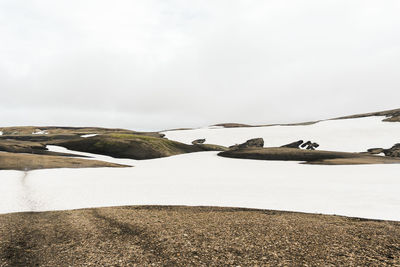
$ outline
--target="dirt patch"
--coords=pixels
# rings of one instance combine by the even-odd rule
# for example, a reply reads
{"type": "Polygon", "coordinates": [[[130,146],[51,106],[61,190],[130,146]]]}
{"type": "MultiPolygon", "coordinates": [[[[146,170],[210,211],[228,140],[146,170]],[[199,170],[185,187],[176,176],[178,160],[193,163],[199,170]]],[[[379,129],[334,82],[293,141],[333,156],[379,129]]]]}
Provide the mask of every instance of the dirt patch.
{"type": "Polygon", "coordinates": [[[85,266],[90,264],[96,266],[186,266],[353,266],[392,266],[400,264],[400,222],[370,220],[335,216],[275,211],[230,208],[200,207],[141,206],[139,207],[119,207],[33,213],[19,213],[0,215],[0,266],[85,266]]]}
{"type": "Polygon", "coordinates": [[[219,156],[234,158],[248,159],[267,160],[301,161],[312,164],[339,165],[344,164],[348,165],[353,164],[383,164],[400,163],[400,158],[387,157],[381,156],[376,156],[365,153],[354,153],[317,150],[308,150],[292,148],[278,147],[273,147],[269,148],[258,148],[234,149],[218,153],[219,156]]]}
{"type": "Polygon", "coordinates": [[[221,124],[216,124],[211,126],[217,126],[226,128],[230,128],[245,127],[257,127],[255,126],[246,124],[238,123],[219,123],[221,124]]]}
{"type": "Polygon", "coordinates": [[[77,168],[100,167],[127,167],[129,166],[100,161],[96,160],[89,160],[76,158],[72,158],[60,156],[53,156],[32,154],[18,153],[0,152],[0,170],[24,170],[22,171],[39,169],[58,168],[77,168]]]}
{"type": "Polygon", "coordinates": [[[329,159],[319,160],[309,161],[305,163],[307,164],[311,164],[330,165],[348,165],[369,164],[399,164],[400,162],[400,158],[387,157],[381,156],[366,156],[366,157],[344,158],[329,159]]]}
{"type": "Polygon", "coordinates": [[[0,137],[0,151],[15,153],[24,153],[44,155],[64,156],[69,157],[84,157],[86,156],[77,155],[69,153],[62,153],[58,152],[48,151],[45,144],[39,142],[25,141],[13,139],[1,139],[0,137]]]}

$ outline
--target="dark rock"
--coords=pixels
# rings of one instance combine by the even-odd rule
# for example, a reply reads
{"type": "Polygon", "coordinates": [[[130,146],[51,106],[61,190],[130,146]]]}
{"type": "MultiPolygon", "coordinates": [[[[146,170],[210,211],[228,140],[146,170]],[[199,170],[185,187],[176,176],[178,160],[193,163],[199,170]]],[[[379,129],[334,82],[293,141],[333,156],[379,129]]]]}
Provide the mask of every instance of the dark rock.
{"type": "Polygon", "coordinates": [[[400,143],[398,143],[396,144],[389,149],[384,149],[383,152],[385,155],[385,156],[394,157],[400,157],[400,143]]]}
{"type": "Polygon", "coordinates": [[[397,150],[393,151],[388,152],[390,153],[385,154],[386,156],[393,157],[400,157],[400,150],[397,150]]]}
{"type": "Polygon", "coordinates": [[[193,145],[203,144],[206,140],[207,139],[197,139],[193,141],[192,142],[193,145]]]}
{"type": "Polygon", "coordinates": [[[303,143],[304,141],[302,140],[298,140],[300,141],[293,142],[282,146],[280,147],[293,148],[300,148],[300,147],[303,143]]]}
{"type": "Polygon", "coordinates": [[[235,145],[230,146],[227,148],[234,150],[239,149],[239,144],[235,144],[235,145]]]}
{"type": "Polygon", "coordinates": [[[264,142],[263,138],[256,138],[248,140],[245,143],[238,145],[239,150],[240,149],[244,148],[257,147],[262,147],[264,146],[264,142]]]}
{"type": "Polygon", "coordinates": [[[301,145],[301,148],[304,148],[310,145],[311,143],[311,141],[308,141],[304,143],[301,145]]]}
{"type": "Polygon", "coordinates": [[[319,146],[319,144],[314,142],[313,144],[312,142],[312,146],[315,148],[318,148],[319,146]]]}
{"type": "Polygon", "coordinates": [[[308,141],[306,142],[301,145],[301,148],[304,148],[308,150],[315,150],[318,146],[319,148],[319,144],[314,142],[308,141]]]}

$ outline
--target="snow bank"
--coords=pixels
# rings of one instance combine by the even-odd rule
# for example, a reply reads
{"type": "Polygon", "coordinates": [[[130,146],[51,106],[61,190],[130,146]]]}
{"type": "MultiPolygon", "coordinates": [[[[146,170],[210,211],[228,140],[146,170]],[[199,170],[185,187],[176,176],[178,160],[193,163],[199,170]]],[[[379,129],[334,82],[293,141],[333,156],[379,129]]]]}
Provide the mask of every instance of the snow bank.
{"type": "Polygon", "coordinates": [[[64,153],[69,153],[77,155],[81,155],[83,159],[96,160],[104,161],[119,164],[133,166],[138,162],[140,161],[132,159],[114,158],[109,156],[103,155],[84,152],[70,150],[60,146],[48,145],[45,147],[49,150],[48,151],[64,153]]]}
{"type": "Polygon", "coordinates": [[[280,146],[301,139],[305,141],[311,140],[320,144],[319,150],[327,150],[357,152],[365,151],[369,148],[378,147],[383,147],[388,148],[400,141],[400,123],[386,122],[382,122],[383,117],[368,117],[365,118],[323,121],[312,125],[300,126],[280,126],[258,127],[236,128],[226,128],[216,129],[204,128],[181,131],[168,131],[164,133],[168,139],[174,140],[189,144],[195,139],[206,138],[206,143],[228,146],[244,142],[249,139],[259,137],[264,138],[265,146],[280,146]]]}
{"type": "Polygon", "coordinates": [[[200,152],[152,160],[136,161],[133,168],[52,169],[31,171],[25,177],[23,172],[0,171],[1,184],[0,191],[0,212],[57,210],[104,206],[157,204],[162,205],[207,205],[258,208],[345,215],[378,219],[400,220],[400,193],[400,181],[395,174],[400,172],[400,165],[321,166],[303,165],[292,162],[245,160],[217,157],[217,152],[200,152]]]}

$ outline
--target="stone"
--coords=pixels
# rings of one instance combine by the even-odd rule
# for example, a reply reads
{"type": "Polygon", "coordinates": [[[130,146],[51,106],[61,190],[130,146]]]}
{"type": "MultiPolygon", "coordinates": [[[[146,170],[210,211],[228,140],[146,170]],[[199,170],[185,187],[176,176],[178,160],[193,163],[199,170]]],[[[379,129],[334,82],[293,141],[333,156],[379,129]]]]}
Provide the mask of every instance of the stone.
{"type": "Polygon", "coordinates": [[[206,140],[207,139],[197,139],[193,141],[192,142],[193,145],[203,144],[206,140]]]}
{"type": "Polygon", "coordinates": [[[242,149],[243,148],[249,148],[258,147],[262,147],[264,146],[264,142],[263,138],[256,138],[248,140],[246,142],[239,145],[238,144],[238,148],[242,149]]]}
{"type": "Polygon", "coordinates": [[[304,143],[301,145],[301,148],[305,148],[311,144],[311,141],[308,141],[304,143]]]}
{"type": "Polygon", "coordinates": [[[318,146],[319,148],[319,144],[315,142],[307,141],[307,142],[302,144],[301,147],[302,148],[304,148],[308,150],[315,150],[318,146]]]}
{"type": "Polygon", "coordinates": [[[389,149],[384,149],[383,152],[385,155],[385,156],[394,157],[400,157],[400,143],[398,143],[394,145],[389,149]]]}
{"type": "Polygon", "coordinates": [[[312,146],[315,148],[318,148],[319,146],[319,144],[315,142],[313,144],[312,142],[312,146]]]}
{"type": "Polygon", "coordinates": [[[302,140],[298,140],[300,141],[293,142],[282,146],[280,147],[291,148],[300,148],[300,147],[303,143],[304,141],[302,140]]]}

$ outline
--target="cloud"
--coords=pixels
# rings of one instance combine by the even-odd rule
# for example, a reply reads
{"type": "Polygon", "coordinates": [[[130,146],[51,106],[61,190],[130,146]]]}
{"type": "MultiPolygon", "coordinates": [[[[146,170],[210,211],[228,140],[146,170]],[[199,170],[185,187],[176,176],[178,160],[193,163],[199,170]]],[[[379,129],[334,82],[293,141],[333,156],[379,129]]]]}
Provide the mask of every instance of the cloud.
{"type": "Polygon", "coordinates": [[[32,1],[28,2],[5,0],[0,3],[0,113],[0,124],[84,124],[142,129],[159,129],[171,127],[196,126],[229,121],[252,123],[288,122],[323,118],[359,112],[398,108],[399,88],[398,70],[400,66],[400,19],[397,13],[400,4],[396,1],[292,1],[116,1],[32,1]]]}

